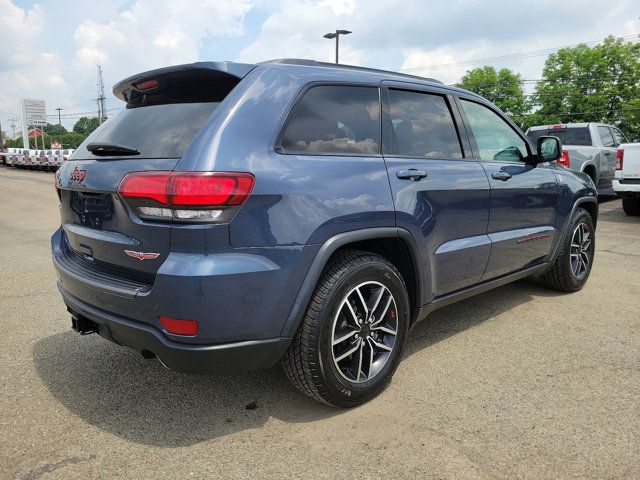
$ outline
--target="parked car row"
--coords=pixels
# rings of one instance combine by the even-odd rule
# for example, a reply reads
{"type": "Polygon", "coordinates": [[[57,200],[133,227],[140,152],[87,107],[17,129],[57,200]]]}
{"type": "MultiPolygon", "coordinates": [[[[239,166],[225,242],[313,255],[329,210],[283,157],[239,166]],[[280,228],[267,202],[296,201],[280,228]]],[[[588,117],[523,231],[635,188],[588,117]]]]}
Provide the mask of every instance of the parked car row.
{"type": "Polygon", "coordinates": [[[74,149],[37,150],[17,148],[10,148],[5,152],[0,152],[1,160],[3,164],[20,168],[48,171],[55,171],[66,161],[67,161],[74,151],[74,149]]]}

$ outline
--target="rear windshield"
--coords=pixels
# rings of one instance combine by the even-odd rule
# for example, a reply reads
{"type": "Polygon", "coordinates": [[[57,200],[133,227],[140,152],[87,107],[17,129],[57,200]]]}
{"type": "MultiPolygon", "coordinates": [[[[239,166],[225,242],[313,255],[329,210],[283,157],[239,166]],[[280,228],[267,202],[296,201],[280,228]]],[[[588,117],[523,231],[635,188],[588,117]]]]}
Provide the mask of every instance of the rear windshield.
{"type": "Polygon", "coordinates": [[[197,133],[219,104],[218,102],[207,102],[203,103],[186,103],[166,104],[127,109],[110,119],[93,132],[78,148],[72,160],[102,158],[106,157],[94,155],[86,149],[86,145],[92,142],[114,144],[131,148],[141,152],[133,158],[157,159],[181,157],[197,133]]]}
{"type": "Polygon", "coordinates": [[[588,127],[574,127],[568,128],[561,129],[555,128],[535,130],[530,130],[526,135],[533,141],[534,145],[540,136],[551,135],[559,138],[563,145],[592,146],[592,144],[590,132],[588,127]]]}

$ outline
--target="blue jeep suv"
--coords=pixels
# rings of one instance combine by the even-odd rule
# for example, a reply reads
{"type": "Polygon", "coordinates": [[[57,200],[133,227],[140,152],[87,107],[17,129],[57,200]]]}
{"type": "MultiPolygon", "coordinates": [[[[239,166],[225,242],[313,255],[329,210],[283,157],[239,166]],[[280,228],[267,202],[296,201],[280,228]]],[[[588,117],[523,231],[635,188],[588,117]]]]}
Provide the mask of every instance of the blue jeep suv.
{"type": "Polygon", "coordinates": [[[353,407],[380,393],[392,378],[412,326],[439,307],[527,276],[536,275],[549,287],[570,293],[583,287],[593,264],[598,207],[595,188],[589,177],[556,164],[562,148],[556,137],[540,137],[535,145],[495,106],[475,94],[428,79],[390,72],[300,60],[277,60],[259,64],[197,63],[149,71],[123,80],[113,90],[127,108],[95,131],[55,175],[62,223],[51,239],[59,290],[72,317],[72,328],[82,333],[95,332],[118,344],[130,347],[176,371],[191,372],[268,368],[280,361],[290,379],[306,395],[334,406],[353,407]]]}

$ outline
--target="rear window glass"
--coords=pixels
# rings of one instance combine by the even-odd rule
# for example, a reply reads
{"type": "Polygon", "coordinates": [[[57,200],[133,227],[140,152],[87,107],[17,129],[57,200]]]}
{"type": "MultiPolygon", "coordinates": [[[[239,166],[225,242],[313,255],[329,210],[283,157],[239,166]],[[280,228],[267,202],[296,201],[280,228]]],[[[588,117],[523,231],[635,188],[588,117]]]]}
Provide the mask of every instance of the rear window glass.
{"type": "Polygon", "coordinates": [[[592,146],[591,136],[588,127],[572,127],[570,128],[559,129],[549,128],[551,129],[530,130],[527,134],[528,138],[535,144],[540,136],[544,136],[548,135],[558,137],[564,145],[592,146]]]}
{"type": "Polygon", "coordinates": [[[73,158],[74,160],[96,158],[106,158],[95,156],[86,149],[86,145],[93,142],[115,144],[131,148],[141,152],[134,158],[176,158],[181,157],[197,133],[219,104],[214,101],[204,103],[186,103],[166,104],[127,109],[110,119],[93,132],[78,148],[73,158]]]}
{"type": "Polygon", "coordinates": [[[378,89],[374,87],[342,86],[319,86],[309,89],[292,110],[281,138],[281,147],[286,152],[338,154],[350,155],[355,154],[378,154],[380,141],[380,110],[378,89]]]}
{"type": "Polygon", "coordinates": [[[408,91],[389,90],[390,113],[392,123],[391,148],[384,153],[406,156],[432,158],[462,158],[462,151],[454,122],[446,102],[442,96],[408,91]]]}

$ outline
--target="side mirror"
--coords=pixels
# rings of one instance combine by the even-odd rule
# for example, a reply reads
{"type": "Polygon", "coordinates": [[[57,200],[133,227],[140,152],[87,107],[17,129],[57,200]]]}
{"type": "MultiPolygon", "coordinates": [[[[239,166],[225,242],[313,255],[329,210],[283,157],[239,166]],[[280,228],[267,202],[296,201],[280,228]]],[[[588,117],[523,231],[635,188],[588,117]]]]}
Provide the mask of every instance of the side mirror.
{"type": "Polygon", "coordinates": [[[542,136],[537,139],[537,149],[538,163],[557,161],[562,156],[562,145],[560,139],[554,136],[542,136]]]}

